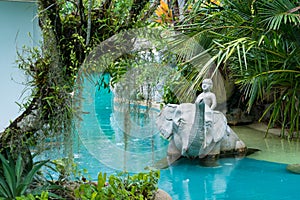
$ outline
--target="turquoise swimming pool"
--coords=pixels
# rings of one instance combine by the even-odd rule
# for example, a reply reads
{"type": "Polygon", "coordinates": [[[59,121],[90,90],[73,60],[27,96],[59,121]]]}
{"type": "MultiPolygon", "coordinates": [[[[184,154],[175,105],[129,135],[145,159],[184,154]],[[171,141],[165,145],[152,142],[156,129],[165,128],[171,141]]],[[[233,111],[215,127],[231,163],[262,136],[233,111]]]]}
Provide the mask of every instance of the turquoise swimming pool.
{"type": "MultiPolygon", "coordinates": [[[[84,99],[82,107],[86,114],[83,116],[83,120],[78,127],[78,132],[80,145],[78,145],[79,149],[75,150],[75,159],[80,168],[86,169],[91,179],[96,179],[98,172],[105,172],[109,174],[113,174],[117,171],[124,170],[134,173],[140,171],[144,171],[145,166],[152,166],[166,156],[168,141],[162,138],[155,127],[155,116],[158,111],[146,112],[144,107],[138,107],[138,115],[133,114],[137,108],[129,107],[128,118],[124,118],[121,110],[114,106],[121,106],[115,101],[112,93],[108,93],[105,89],[97,90],[92,82],[85,82],[83,92],[84,99]],[[129,121],[130,128],[123,122],[129,121]]],[[[251,158],[226,158],[218,160],[218,166],[214,167],[204,167],[196,160],[181,159],[168,168],[161,170],[161,178],[158,186],[169,193],[174,200],[201,200],[228,199],[232,200],[247,199],[261,199],[265,200],[284,199],[298,199],[299,195],[298,187],[299,189],[300,176],[286,171],[286,164],[258,160],[251,158]]]]}

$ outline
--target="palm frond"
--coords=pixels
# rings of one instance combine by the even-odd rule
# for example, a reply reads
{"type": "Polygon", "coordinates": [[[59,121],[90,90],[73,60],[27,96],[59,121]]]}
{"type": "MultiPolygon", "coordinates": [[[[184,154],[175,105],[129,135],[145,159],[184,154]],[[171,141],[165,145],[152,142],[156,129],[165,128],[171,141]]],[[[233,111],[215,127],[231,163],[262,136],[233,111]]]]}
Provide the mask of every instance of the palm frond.
{"type": "Polygon", "coordinates": [[[297,8],[297,5],[293,4],[290,0],[276,0],[272,1],[262,1],[258,2],[259,6],[258,11],[261,16],[263,20],[261,22],[270,30],[278,30],[283,24],[287,24],[288,23],[297,26],[300,24],[300,16],[299,12],[296,8],[297,8]]]}
{"type": "Polygon", "coordinates": [[[300,116],[299,99],[300,89],[296,82],[300,82],[300,60],[299,56],[300,50],[299,12],[300,8],[296,1],[290,0],[257,0],[259,1],[247,0],[243,1],[237,0],[223,0],[222,10],[213,10],[205,9],[198,4],[200,7],[193,7],[194,11],[189,14],[188,20],[184,21],[182,25],[175,28],[182,31],[188,39],[184,37],[179,37],[174,39],[174,48],[179,48],[176,52],[181,59],[180,64],[186,67],[180,68],[178,75],[183,75],[185,80],[189,80],[191,84],[189,84],[179,89],[182,94],[189,94],[198,89],[203,78],[208,72],[211,77],[220,68],[224,71],[225,66],[229,70],[230,74],[235,80],[236,85],[240,86],[241,90],[246,98],[249,112],[255,103],[263,103],[267,102],[271,105],[266,111],[263,116],[267,113],[271,113],[269,120],[269,127],[279,123],[284,129],[289,127],[290,131],[289,136],[294,132],[299,132],[299,120],[300,116]],[[194,48],[198,45],[205,47],[203,51],[199,51],[194,48]],[[204,54],[210,55],[205,59],[204,54]],[[189,68],[189,64],[194,67],[189,68]]]}

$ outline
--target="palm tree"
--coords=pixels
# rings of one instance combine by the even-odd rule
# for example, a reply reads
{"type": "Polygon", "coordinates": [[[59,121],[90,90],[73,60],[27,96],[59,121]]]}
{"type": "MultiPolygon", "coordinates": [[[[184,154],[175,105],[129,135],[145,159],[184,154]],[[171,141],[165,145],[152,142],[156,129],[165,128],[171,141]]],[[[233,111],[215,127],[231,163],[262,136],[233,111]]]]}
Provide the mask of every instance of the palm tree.
{"type": "Polygon", "coordinates": [[[265,110],[262,117],[270,113],[269,123],[269,127],[279,124],[282,128],[282,136],[286,136],[284,131],[287,127],[289,130],[288,138],[293,137],[293,133],[297,131],[297,137],[299,137],[300,95],[300,30],[299,3],[295,0],[224,0],[222,4],[208,3],[204,1],[189,1],[194,4],[189,12],[176,28],[189,36],[188,40],[178,37],[173,45],[181,48],[180,55],[184,64],[188,62],[199,63],[196,71],[194,70],[186,76],[191,80],[197,82],[189,89],[185,89],[186,92],[191,91],[197,88],[203,76],[203,68],[210,68],[212,63],[215,62],[218,69],[229,71],[236,83],[247,99],[248,112],[257,102],[266,102],[270,103],[269,107],[265,110]],[[185,43],[189,43],[192,41],[196,41],[204,47],[211,56],[204,65],[203,62],[194,62],[202,55],[191,53],[191,49],[183,48],[185,43]]]}

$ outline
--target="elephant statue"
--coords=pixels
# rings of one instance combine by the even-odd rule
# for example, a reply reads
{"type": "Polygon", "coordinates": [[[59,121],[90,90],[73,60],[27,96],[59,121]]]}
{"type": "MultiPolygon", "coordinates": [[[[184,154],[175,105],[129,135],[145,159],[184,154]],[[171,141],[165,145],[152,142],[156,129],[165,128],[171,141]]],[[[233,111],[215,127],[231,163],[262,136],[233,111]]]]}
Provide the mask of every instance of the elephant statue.
{"type": "Polygon", "coordinates": [[[162,109],[157,118],[156,121],[158,128],[164,138],[169,139],[169,143],[167,155],[167,159],[169,164],[173,162],[182,156],[190,158],[200,158],[200,159],[209,157],[216,158],[221,154],[228,153],[228,154],[245,152],[246,148],[245,144],[239,138],[227,124],[226,118],[221,112],[212,110],[203,100],[199,100],[197,103],[168,104],[162,109]]]}

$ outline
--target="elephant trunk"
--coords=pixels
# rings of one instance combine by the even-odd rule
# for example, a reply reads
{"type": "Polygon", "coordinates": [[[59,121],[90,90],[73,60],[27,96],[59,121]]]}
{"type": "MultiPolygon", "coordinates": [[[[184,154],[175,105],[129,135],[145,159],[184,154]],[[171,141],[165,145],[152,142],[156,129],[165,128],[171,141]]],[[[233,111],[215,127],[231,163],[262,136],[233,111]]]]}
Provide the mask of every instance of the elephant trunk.
{"type": "MultiPolygon", "coordinates": [[[[194,122],[189,135],[188,144],[186,148],[186,151],[188,155],[192,157],[196,157],[199,156],[199,152],[202,150],[203,146],[205,143],[205,104],[203,101],[199,101],[201,102],[195,104],[195,111],[194,122]]],[[[185,149],[184,145],[182,150],[185,150],[184,147],[185,149]]]]}

